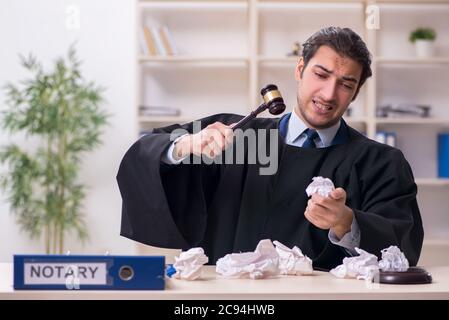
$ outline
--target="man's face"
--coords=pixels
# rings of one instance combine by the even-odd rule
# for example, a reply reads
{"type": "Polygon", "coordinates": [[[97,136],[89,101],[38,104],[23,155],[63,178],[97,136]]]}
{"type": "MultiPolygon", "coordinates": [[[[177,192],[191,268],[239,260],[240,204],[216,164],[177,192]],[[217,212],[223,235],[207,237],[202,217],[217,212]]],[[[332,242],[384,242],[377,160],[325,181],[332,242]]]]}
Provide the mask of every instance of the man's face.
{"type": "Polygon", "coordinates": [[[362,66],[356,61],[348,57],[339,55],[335,50],[328,46],[321,46],[305,67],[303,58],[300,59],[295,70],[295,77],[298,82],[298,90],[296,112],[309,127],[316,129],[322,129],[327,128],[337,123],[347,109],[354,97],[359,83],[362,71],[362,66]]]}

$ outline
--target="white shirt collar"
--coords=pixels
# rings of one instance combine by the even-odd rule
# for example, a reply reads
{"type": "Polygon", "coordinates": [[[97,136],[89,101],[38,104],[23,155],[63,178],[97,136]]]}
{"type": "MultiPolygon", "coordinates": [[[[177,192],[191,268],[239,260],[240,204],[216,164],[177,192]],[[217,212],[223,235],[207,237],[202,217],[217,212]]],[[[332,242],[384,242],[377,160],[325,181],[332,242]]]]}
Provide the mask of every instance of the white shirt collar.
{"type": "MultiPolygon", "coordinates": [[[[295,144],[294,141],[300,138],[301,134],[304,134],[304,131],[308,128],[300,117],[296,113],[293,109],[290,117],[288,125],[286,140],[286,144],[295,144]]],[[[322,147],[326,147],[330,146],[339,128],[340,128],[341,120],[339,120],[336,124],[328,128],[322,129],[318,129],[317,132],[322,143],[322,147]]]]}

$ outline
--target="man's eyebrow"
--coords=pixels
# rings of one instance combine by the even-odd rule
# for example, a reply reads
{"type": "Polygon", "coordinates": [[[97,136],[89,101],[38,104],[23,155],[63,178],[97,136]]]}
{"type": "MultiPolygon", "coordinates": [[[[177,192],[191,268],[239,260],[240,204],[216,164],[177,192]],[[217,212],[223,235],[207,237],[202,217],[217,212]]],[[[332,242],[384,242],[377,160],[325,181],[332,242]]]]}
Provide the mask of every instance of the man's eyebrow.
{"type": "Polygon", "coordinates": [[[333,73],[333,71],[328,69],[321,65],[317,64],[315,64],[314,67],[317,67],[328,73],[333,73]]]}
{"type": "MultiPolygon", "coordinates": [[[[358,83],[358,81],[355,77],[349,76],[344,76],[341,78],[345,81],[348,81],[356,83],[358,83]]],[[[323,66],[319,64],[315,64],[314,67],[317,67],[321,69],[327,73],[332,74],[333,72],[334,71],[330,70],[323,66]]]]}

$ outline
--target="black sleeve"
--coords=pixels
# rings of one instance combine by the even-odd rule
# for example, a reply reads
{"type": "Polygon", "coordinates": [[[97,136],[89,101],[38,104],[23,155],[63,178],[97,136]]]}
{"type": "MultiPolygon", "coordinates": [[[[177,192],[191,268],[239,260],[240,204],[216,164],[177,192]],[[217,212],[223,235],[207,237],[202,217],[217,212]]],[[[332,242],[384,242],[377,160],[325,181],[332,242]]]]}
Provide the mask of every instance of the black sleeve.
{"type": "Polygon", "coordinates": [[[410,166],[400,151],[393,148],[388,148],[364,153],[353,168],[351,179],[357,179],[360,191],[361,210],[353,209],[356,220],[360,228],[361,233],[360,248],[376,255],[380,258],[382,249],[394,244],[402,250],[412,266],[417,264],[420,255],[424,234],[421,217],[416,199],[417,189],[410,166]]]}
{"type": "MultiPolygon", "coordinates": [[[[184,129],[191,133],[194,125],[190,123],[183,126],[176,125],[168,127],[156,129],[151,133],[142,137],[130,147],[123,158],[117,176],[117,180],[122,198],[122,218],[121,235],[146,244],[161,247],[186,249],[197,245],[203,237],[207,221],[207,209],[219,180],[220,176],[220,170],[217,165],[193,164],[168,165],[161,162],[162,155],[164,154],[176,135],[170,135],[177,129],[184,129]]],[[[234,115],[218,115],[201,119],[201,129],[213,122],[218,121],[229,124],[242,117],[234,115]]]]}

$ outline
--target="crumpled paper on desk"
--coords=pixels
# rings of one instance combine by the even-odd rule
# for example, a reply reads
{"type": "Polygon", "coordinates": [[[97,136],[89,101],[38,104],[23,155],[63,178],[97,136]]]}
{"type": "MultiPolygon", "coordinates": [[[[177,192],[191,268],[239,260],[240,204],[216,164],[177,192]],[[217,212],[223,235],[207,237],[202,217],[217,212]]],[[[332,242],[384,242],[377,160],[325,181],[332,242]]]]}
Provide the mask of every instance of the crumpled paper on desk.
{"type": "Polygon", "coordinates": [[[327,197],[329,197],[329,195],[334,189],[335,191],[335,187],[332,181],[328,178],[324,178],[320,176],[316,177],[313,177],[311,182],[306,189],[306,192],[309,197],[313,194],[317,193],[322,196],[327,197]]]}
{"type": "Polygon", "coordinates": [[[377,256],[376,256],[356,247],[355,249],[359,256],[351,257],[345,257],[343,260],[343,264],[338,266],[330,271],[330,273],[337,277],[342,278],[356,278],[360,280],[364,280],[371,279],[379,272],[378,260],[377,256]]]}
{"type": "Polygon", "coordinates": [[[383,271],[397,271],[402,272],[407,271],[409,267],[409,263],[403,252],[396,246],[391,246],[381,251],[382,255],[382,258],[379,262],[379,268],[383,271]]]}
{"type": "Polygon", "coordinates": [[[254,252],[249,252],[228,254],[221,258],[216,263],[216,272],[225,277],[230,278],[243,278],[260,279],[278,275],[280,271],[278,267],[279,257],[271,241],[272,240],[264,239],[259,242],[254,252]]]}
{"type": "Polygon", "coordinates": [[[180,279],[185,280],[194,280],[200,277],[203,265],[208,262],[208,257],[204,254],[204,250],[199,247],[195,247],[197,248],[192,248],[187,251],[181,252],[180,256],[175,258],[175,262],[173,266],[176,271],[172,276],[172,278],[180,279]]]}
{"type": "Polygon", "coordinates": [[[274,245],[276,246],[276,250],[279,256],[279,268],[281,274],[290,275],[307,275],[313,273],[312,261],[309,257],[305,256],[299,248],[295,246],[291,249],[278,241],[273,241],[274,245]]]}

